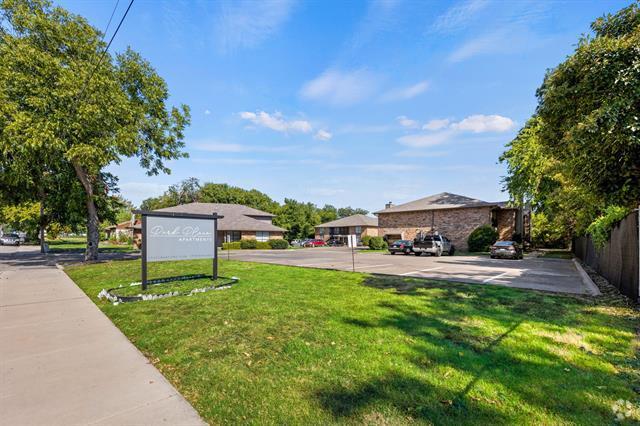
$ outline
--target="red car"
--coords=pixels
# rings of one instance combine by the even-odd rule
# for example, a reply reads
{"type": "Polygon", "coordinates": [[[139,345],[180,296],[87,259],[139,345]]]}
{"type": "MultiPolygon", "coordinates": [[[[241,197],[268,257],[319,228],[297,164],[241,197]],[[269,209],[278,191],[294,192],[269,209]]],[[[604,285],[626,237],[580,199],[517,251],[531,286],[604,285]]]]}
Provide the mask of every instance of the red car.
{"type": "Polygon", "coordinates": [[[320,239],[310,239],[305,242],[303,246],[306,247],[315,247],[326,246],[326,242],[324,240],[320,239]]]}

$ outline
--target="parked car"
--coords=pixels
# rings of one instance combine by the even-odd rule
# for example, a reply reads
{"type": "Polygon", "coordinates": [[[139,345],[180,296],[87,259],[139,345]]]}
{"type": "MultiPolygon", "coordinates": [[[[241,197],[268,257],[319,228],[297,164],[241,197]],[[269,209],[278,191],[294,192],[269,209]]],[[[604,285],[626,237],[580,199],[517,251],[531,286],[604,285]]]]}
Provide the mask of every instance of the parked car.
{"type": "Polygon", "coordinates": [[[427,235],[420,235],[414,239],[412,249],[416,256],[420,256],[424,253],[428,253],[433,256],[441,256],[444,252],[449,255],[453,255],[456,249],[449,239],[441,235],[435,234],[429,234],[427,235]]]}
{"type": "Polygon", "coordinates": [[[519,259],[523,259],[523,251],[521,246],[517,242],[513,241],[498,241],[491,246],[490,258],[502,258],[519,259]]]}
{"type": "Polygon", "coordinates": [[[19,246],[20,244],[20,238],[18,234],[12,233],[8,233],[3,235],[0,237],[0,245],[10,245],[19,246]]]}
{"type": "Polygon", "coordinates": [[[306,247],[313,247],[326,246],[326,242],[324,240],[320,239],[311,239],[306,241],[305,241],[303,246],[306,247]]]}
{"type": "Polygon", "coordinates": [[[346,245],[346,243],[342,240],[338,238],[331,238],[325,242],[327,246],[336,247],[341,247],[346,245]]]}
{"type": "Polygon", "coordinates": [[[303,247],[304,242],[308,240],[295,239],[291,241],[290,244],[293,247],[303,247]]]}
{"type": "Polygon", "coordinates": [[[390,254],[394,255],[397,253],[402,253],[406,255],[412,253],[413,241],[409,240],[398,240],[391,244],[388,249],[390,254]]]}

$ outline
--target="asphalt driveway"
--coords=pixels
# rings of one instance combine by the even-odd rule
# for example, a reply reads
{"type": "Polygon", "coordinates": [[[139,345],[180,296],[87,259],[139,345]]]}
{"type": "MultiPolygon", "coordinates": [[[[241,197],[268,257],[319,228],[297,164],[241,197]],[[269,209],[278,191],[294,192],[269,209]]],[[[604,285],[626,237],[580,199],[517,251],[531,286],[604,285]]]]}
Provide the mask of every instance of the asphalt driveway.
{"type": "Polygon", "coordinates": [[[564,259],[541,258],[528,256],[521,260],[492,259],[487,256],[445,256],[439,257],[404,255],[391,255],[387,253],[356,251],[353,262],[351,250],[344,248],[310,248],[295,250],[267,250],[223,251],[219,254],[222,258],[305,267],[344,270],[350,271],[354,269],[359,272],[366,272],[474,283],[502,285],[512,287],[575,294],[592,294],[592,289],[585,285],[573,261],[564,259]]]}

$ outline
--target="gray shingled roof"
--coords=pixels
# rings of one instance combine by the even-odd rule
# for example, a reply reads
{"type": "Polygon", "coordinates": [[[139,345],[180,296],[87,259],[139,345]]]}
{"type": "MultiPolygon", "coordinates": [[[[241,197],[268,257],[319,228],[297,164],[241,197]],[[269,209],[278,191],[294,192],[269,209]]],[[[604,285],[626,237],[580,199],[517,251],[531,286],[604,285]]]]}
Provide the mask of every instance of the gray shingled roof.
{"type": "Polygon", "coordinates": [[[272,224],[271,220],[274,215],[266,212],[242,205],[236,204],[212,203],[191,203],[155,210],[157,211],[174,212],[198,214],[209,214],[216,213],[225,217],[218,221],[218,230],[225,231],[258,231],[283,232],[286,230],[272,224]]]}
{"type": "Polygon", "coordinates": [[[465,208],[487,206],[496,206],[500,203],[492,203],[452,193],[444,192],[413,201],[375,212],[377,214],[415,211],[430,210],[446,209],[465,208]]]}
{"type": "Polygon", "coordinates": [[[378,227],[378,220],[376,217],[372,217],[360,214],[350,216],[346,217],[315,226],[316,228],[321,227],[337,227],[360,226],[371,226],[378,227]]]}

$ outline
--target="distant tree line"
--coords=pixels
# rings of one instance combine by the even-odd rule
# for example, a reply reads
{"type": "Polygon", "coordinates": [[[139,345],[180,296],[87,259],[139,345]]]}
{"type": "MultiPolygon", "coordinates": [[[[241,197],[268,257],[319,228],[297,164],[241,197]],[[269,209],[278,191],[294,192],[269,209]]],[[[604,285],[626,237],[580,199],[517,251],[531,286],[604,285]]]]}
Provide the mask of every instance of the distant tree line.
{"type": "Polygon", "coordinates": [[[290,240],[312,237],[316,225],[356,214],[368,214],[367,210],[359,208],[345,207],[338,208],[328,204],[321,207],[309,202],[300,202],[293,199],[285,198],[284,203],[280,204],[262,192],[255,189],[249,190],[227,184],[215,183],[207,183],[201,184],[197,178],[188,178],[177,184],[171,185],[162,195],[144,200],[141,205],[142,210],[152,210],[194,202],[239,204],[244,205],[274,214],[274,224],[287,229],[286,238],[290,240]]]}
{"type": "Polygon", "coordinates": [[[597,19],[591,25],[593,34],[582,36],[573,54],[555,68],[548,71],[542,85],[537,91],[538,105],[535,115],[528,121],[500,158],[508,167],[508,175],[503,181],[514,202],[531,205],[534,213],[532,235],[535,241],[543,245],[567,244],[571,236],[586,233],[602,235],[614,220],[603,220],[605,216],[620,217],[640,203],[640,8],[636,2],[614,14],[597,19]]]}

